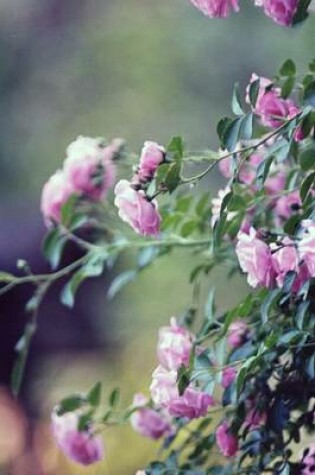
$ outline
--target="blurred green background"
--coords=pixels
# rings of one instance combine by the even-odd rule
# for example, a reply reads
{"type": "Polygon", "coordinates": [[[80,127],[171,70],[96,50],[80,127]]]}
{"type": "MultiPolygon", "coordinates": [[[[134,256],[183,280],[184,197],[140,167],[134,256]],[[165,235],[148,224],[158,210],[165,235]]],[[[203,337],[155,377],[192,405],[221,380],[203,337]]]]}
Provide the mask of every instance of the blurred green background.
{"type": "MultiPolygon", "coordinates": [[[[222,116],[230,114],[229,106],[233,83],[238,80],[243,88],[252,72],[271,77],[283,60],[290,56],[303,71],[314,53],[315,14],[303,25],[293,30],[283,29],[275,24],[249,2],[242,4],[241,12],[224,21],[206,19],[187,0],[0,0],[0,153],[1,207],[13,209],[25,202],[40,221],[39,202],[42,185],[63,161],[66,145],[79,134],[94,136],[124,137],[136,153],[149,138],[165,145],[172,135],[182,135],[189,149],[217,148],[216,124],[222,116]]],[[[164,258],[121,293],[113,303],[108,303],[101,289],[96,299],[95,310],[97,322],[110,336],[109,349],[66,357],[62,355],[41,359],[37,375],[32,381],[32,396],[46,416],[59,397],[73,390],[85,390],[97,379],[101,379],[107,391],[116,384],[121,385],[124,403],[129,404],[133,393],[148,387],[151,372],[155,364],[155,345],[158,327],[168,322],[171,315],[180,313],[190,301],[191,291],[188,284],[186,256],[178,252],[172,259],[164,258]]],[[[46,447],[42,463],[44,474],[89,474],[128,475],[145,465],[157,449],[157,445],[143,439],[128,428],[106,431],[107,456],[104,464],[90,469],[80,470],[46,447]]],[[[227,287],[225,273],[223,269],[213,277],[216,283],[218,305],[226,307],[238,300],[245,288],[244,282],[236,281],[227,287]]],[[[214,175],[206,185],[215,192],[222,181],[214,175]]],[[[23,257],[23,242],[18,249],[19,257],[23,257]]],[[[120,262],[122,270],[129,262],[120,262]]]]}

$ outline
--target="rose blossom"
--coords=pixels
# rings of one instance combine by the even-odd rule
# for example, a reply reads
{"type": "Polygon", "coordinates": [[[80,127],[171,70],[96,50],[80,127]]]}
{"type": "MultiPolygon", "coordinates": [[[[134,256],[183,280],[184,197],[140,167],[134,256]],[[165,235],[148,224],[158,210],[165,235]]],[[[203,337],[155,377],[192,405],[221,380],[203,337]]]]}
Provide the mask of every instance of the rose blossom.
{"type": "Polygon", "coordinates": [[[64,170],[67,177],[73,188],[78,192],[88,196],[93,199],[100,199],[104,197],[109,188],[113,185],[115,178],[115,168],[112,159],[118,151],[121,143],[115,142],[107,146],[103,146],[102,139],[98,139],[80,136],[76,140],[69,145],[67,149],[67,157],[64,163],[64,170]]]}
{"type": "Polygon", "coordinates": [[[146,141],[143,146],[140,158],[140,161],[137,173],[140,182],[145,182],[152,179],[159,165],[164,161],[165,155],[165,148],[156,143],[151,141],[146,141]]]}
{"type": "Polygon", "coordinates": [[[133,406],[139,409],[131,415],[130,421],[133,429],[142,435],[154,439],[158,439],[163,436],[170,432],[170,424],[162,414],[151,408],[145,407],[148,402],[148,400],[144,395],[140,394],[135,394],[133,401],[133,406]]]}
{"type": "Polygon", "coordinates": [[[274,281],[274,271],[272,265],[272,258],[270,248],[261,240],[257,238],[257,233],[254,228],[250,228],[250,233],[246,234],[241,231],[238,234],[238,241],[236,247],[236,252],[241,269],[247,274],[247,280],[250,286],[255,287],[261,285],[265,287],[271,287],[274,281]]]}
{"type": "Polygon", "coordinates": [[[315,223],[310,220],[306,220],[302,221],[303,228],[304,226],[304,231],[301,239],[298,243],[298,250],[301,260],[303,260],[308,270],[310,277],[315,277],[315,223]]]}
{"type": "Polygon", "coordinates": [[[44,186],[42,191],[41,200],[41,210],[44,217],[45,221],[48,226],[52,223],[59,223],[61,216],[61,211],[62,207],[67,201],[74,192],[74,189],[68,181],[63,171],[59,169],[55,174],[51,176],[44,186]]]}
{"type": "Polygon", "coordinates": [[[275,207],[275,212],[277,216],[283,220],[290,218],[293,214],[300,210],[302,206],[302,201],[298,190],[282,196],[277,199],[275,207]]]}
{"type": "MultiPolygon", "coordinates": [[[[272,82],[269,78],[264,78],[266,77],[259,76],[255,73],[252,73],[249,84],[247,85],[246,90],[246,103],[251,104],[250,97],[250,93],[249,95],[251,84],[258,80],[259,80],[259,86],[254,111],[256,110],[257,104],[258,104],[265,93],[267,88],[271,87],[273,83],[272,82]]],[[[278,88],[277,91],[279,91],[278,88]]]]}
{"type": "Polygon", "coordinates": [[[152,377],[152,382],[150,388],[152,398],[155,404],[166,409],[172,415],[176,417],[186,417],[190,419],[202,417],[206,415],[209,406],[214,404],[213,398],[207,394],[190,386],[187,387],[183,394],[180,397],[177,387],[177,371],[167,371],[161,365],[154,370],[152,377]]]}
{"type": "Polygon", "coordinates": [[[78,431],[79,416],[73,412],[58,416],[56,410],[52,414],[52,428],[53,434],[58,446],[67,457],[80,464],[85,465],[89,465],[100,461],[104,456],[104,451],[102,438],[94,434],[89,430],[78,431]]]}
{"type": "Polygon", "coordinates": [[[228,367],[224,369],[222,373],[222,377],[221,384],[224,389],[226,389],[233,383],[235,379],[237,374],[237,370],[235,368],[231,367],[228,367]]]}
{"type": "Polygon", "coordinates": [[[211,18],[218,17],[227,17],[230,12],[231,7],[235,11],[239,11],[238,0],[191,0],[191,3],[196,7],[203,13],[211,18]]]}
{"type": "Polygon", "coordinates": [[[281,98],[276,90],[269,90],[261,97],[260,101],[256,103],[255,111],[260,117],[262,124],[269,127],[275,128],[279,127],[283,124],[283,120],[281,118],[285,119],[288,117],[290,109],[293,105],[293,102],[289,99],[285,99],[281,98]]]}
{"type": "Polygon", "coordinates": [[[160,228],[160,221],[161,219],[158,210],[157,202],[155,200],[149,201],[142,190],[137,191],[132,187],[131,183],[126,180],[120,180],[117,184],[114,190],[115,196],[115,204],[118,208],[118,213],[121,219],[126,222],[138,233],[144,235],[150,235],[155,236],[159,234],[160,228]]]}
{"type": "Polygon", "coordinates": [[[170,322],[170,326],[162,327],[159,331],[159,336],[157,350],[158,360],[163,367],[169,370],[176,370],[182,365],[188,366],[190,355],[193,345],[193,335],[187,330],[185,328],[178,325],[174,316],[170,322]]]}
{"type": "Polygon", "coordinates": [[[292,24],[293,18],[297,10],[298,0],[262,0],[260,6],[262,6],[265,14],[271,18],[277,23],[283,26],[289,26],[292,24]]]}
{"type": "Polygon", "coordinates": [[[237,320],[237,321],[232,322],[228,330],[227,341],[229,345],[233,348],[237,348],[241,346],[247,339],[249,332],[249,328],[247,324],[241,320],[237,320]]]}
{"type": "Polygon", "coordinates": [[[229,457],[233,456],[237,453],[238,449],[238,441],[237,437],[233,435],[230,431],[229,425],[227,421],[223,421],[218,427],[216,431],[216,441],[219,448],[221,452],[225,457],[229,457]]]}

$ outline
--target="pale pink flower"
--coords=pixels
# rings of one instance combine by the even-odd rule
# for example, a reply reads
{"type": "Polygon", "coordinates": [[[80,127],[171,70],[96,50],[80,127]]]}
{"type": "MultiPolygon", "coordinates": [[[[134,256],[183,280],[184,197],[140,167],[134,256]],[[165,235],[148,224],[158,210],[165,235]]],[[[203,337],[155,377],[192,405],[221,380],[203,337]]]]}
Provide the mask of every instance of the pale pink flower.
{"type": "Polygon", "coordinates": [[[114,190],[115,196],[115,204],[118,208],[118,213],[121,219],[129,224],[138,234],[155,236],[159,234],[160,228],[160,223],[161,219],[158,210],[158,206],[156,200],[149,201],[142,190],[137,191],[133,188],[131,183],[126,180],[120,180],[117,184],[114,190]]]}
{"type": "Polygon", "coordinates": [[[274,211],[278,218],[285,220],[291,217],[292,215],[300,210],[302,206],[302,201],[298,190],[282,196],[277,199],[274,211]]]}
{"type": "Polygon", "coordinates": [[[169,370],[176,370],[182,365],[188,366],[191,350],[192,350],[194,337],[189,331],[177,324],[175,316],[170,320],[170,326],[162,327],[159,331],[159,336],[157,350],[158,360],[163,367],[169,370]]]}
{"type": "Polygon", "coordinates": [[[290,109],[293,105],[293,102],[289,99],[284,99],[280,97],[279,93],[275,90],[271,89],[266,92],[256,104],[255,111],[260,117],[262,124],[269,127],[274,128],[280,127],[283,123],[283,119],[285,119],[288,117],[290,109]]]}
{"type": "Polygon", "coordinates": [[[41,200],[41,209],[46,225],[48,226],[54,223],[59,223],[61,218],[61,210],[63,205],[67,202],[70,197],[74,192],[73,188],[62,170],[58,170],[55,174],[51,176],[44,186],[42,191],[41,200]]]}
{"type": "Polygon", "coordinates": [[[229,425],[227,421],[223,421],[218,427],[216,431],[216,442],[222,454],[226,457],[232,457],[237,453],[239,446],[238,440],[236,436],[231,433],[229,425]]]}
{"type": "Polygon", "coordinates": [[[159,412],[149,407],[146,407],[148,400],[144,395],[140,394],[135,394],[133,401],[133,406],[139,409],[132,414],[130,419],[131,425],[135,431],[146,437],[154,439],[158,439],[170,433],[171,427],[169,421],[166,416],[159,412]]]}
{"type": "Polygon", "coordinates": [[[229,15],[231,8],[235,11],[239,11],[238,0],[191,0],[192,4],[196,7],[203,13],[207,16],[211,18],[218,17],[226,17],[229,15]]]}
{"type": "Polygon", "coordinates": [[[249,328],[247,324],[243,321],[241,320],[237,320],[233,322],[232,322],[228,329],[227,340],[228,344],[233,348],[237,348],[243,344],[247,339],[249,334],[249,328]]]}
{"type": "Polygon", "coordinates": [[[234,381],[237,375],[237,370],[233,367],[226,367],[222,372],[222,377],[221,384],[224,389],[228,388],[234,381]]]}
{"type": "Polygon", "coordinates": [[[262,0],[262,6],[266,15],[273,19],[277,23],[283,26],[289,26],[292,24],[293,18],[296,12],[298,4],[298,0],[262,0]]]}
{"type": "Polygon", "coordinates": [[[140,182],[145,182],[152,179],[159,165],[164,161],[165,157],[165,148],[156,143],[151,141],[146,141],[142,149],[141,153],[139,166],[137,171],[137,175],[140,182]]]}
{"type": "Polygon", "coordinates": [[[270,287],[274,284],[274,272],[272,264],[272,258],[270,248],[261,240],[257,238],[257,233],[255,229],[251,227],[249,234],[247,234],[241,231],[238,234],[238,241],[236,247],[236,252],[241,269],[247,274],[247,280],[250,286],[255,287],[259,286],[270,287]]]}
{"type": "Polygon", "coordinates": [[[69,145],[67,149],[67,157],[64,163],[64,171],[74,190],[78,193],[89,197],[93,199],[100,199],[104,197],[109,189],[113,186],[115,178],[115,168],[113,159],[118,150],[120,143],[114,141],[107,146],[103,145],[102,139],[79,136],[76,140],[69,145]]]}
{"type": "Polygon", "coordinates": [[[52,429],[54,437],[58,446],[67,457],[76,462],[83,465],[89,465],[100,461],[104,456],[104,450],[102,438],[94,434],[90,429],[81,431],[78,430],[79,416],[73,412],[58,416],[56,410],[52,414],[52,429]]]}
{"type": "MultiPolygon", "coordinates": [[[[252,73],[249,84],[247,85],[246,90],[246,99],[245,99],[248,104],[250,104],[250,94],[249,96],[250,88],[251,84],[258,80],[259,80],[259,85],[256,103],[254,110],[255,112],[257,105],[258,107],[259,103],[266,91],[266,88],[269,88],[273,84],[271,80],[267,78],[260,76],[259,77],[256,73],[252,73]]],[[[281,92],[278,90],[277,88],[277,92],[281,92]]],[[[255,1],[256,5],[258,4],[255,1]]]]}
{"type": "Polygon", "coordinates": [[[152,399],[157,406],[164,408],[173,416],[178,417],[186,417],[190,419],[202,417],[206,415],[209,406],[214,405],[214,399],[209,395],[188,385],[182,396],[178,393],[176,378],[177,380],[177,371],[168,371],[160,366],[152,373],[152,382],[150,388],[152,399]]]}
{"type": "Polygon", "coordinates": [[[304,220],[301,225],[305,228],[301,239],[298,243],[298,252],[300,256],[307,268],[309,273],[310,277],[315,277],[315,223],[310,220],[304,220]]]}

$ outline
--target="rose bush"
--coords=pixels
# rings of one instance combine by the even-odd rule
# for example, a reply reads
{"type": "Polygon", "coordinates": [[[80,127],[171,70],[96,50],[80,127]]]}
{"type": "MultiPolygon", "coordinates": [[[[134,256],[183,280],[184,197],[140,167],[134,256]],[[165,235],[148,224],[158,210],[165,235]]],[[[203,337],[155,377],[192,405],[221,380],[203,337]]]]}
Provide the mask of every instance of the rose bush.
{"type": "MultiPolygon", "coordinates": [[[[116,276],[107,293],[111,299],[142,270],[178,246],[194,253],[194,267],[188,270],[192,288],[192,303],[181,316],[171,318],[170,325],[161,327],[157,340],[157,368],[153,371],[147,394],[137,393],[126,411],[117,411],[119,392],[116,388],[109,395],[106,407],[101,404],[102,386],[98,383],[86,394],[73,394],[61,401],[52,413],[52,430],[58,446],[71,460],[83,465],[95,464],[105,456],[100,432],[104,427],[128,422],[141,436],[162,440],[161,459],[153,462],[142,472],[147,475],[170,474],[221,475],[273,473],[277,475],[309,474],[314,472],[314,444],[297,455],[296,446],[302,445],[305,432],[315,434],[315,208],[315,109],[315,60],[304,74],[297,74],[294,62],[290,59],[285,61],[273,80],[253,74],[243,95],[235,85],[232,100],[233,117],[220,119],[217,128],[221,150],[208,150],[200,154],[188,153],[181,137],[173,137],[166,147],[151,141],[145,142],[137,162],[120,139],[109,142],[99,138],[79,137],[67,148],[65,162],[42,188],[41,209],[48,231],[43,245],[44,253],[53,268],[50,274],[37,276],[29,271],[17,276],[2,272],[0,294],[4,294],[16,286],[28,282],[35,283],[35,294],[25,307],[31,318],[17,347],[17,360],[12,379],[12,392],[18,396],[31,340],[36,328],[37,312],[51,286],[62,277],[69,277],[61,296],[62,303],[72,308],[80,284],[87,278],[100,276],[106,266],[112,266],[119,255],[131,248],[138,253],[137,267],[116,276]],[[216,310],[214,293],[211,288],[203,308],[194,300],[197,290],[214,267],[225,264],[233,275],[236,271],[245,276],[249,285],[249,294],[234,308],[223,311],[216,310]],[[227,181],[226,187],[211,199],[210,193],[199,191],[198,185],[216,166],[227,181]],[[73,240],[84,252],[82,257],[63,268],[57,269],[67,240],[73,240]],[[116,216],[115,225],[108,229],[102,200],[116,216]],[[121,180],[121,163],[130,165],[130,176],[121,180]],[[188,174],[191,162],[202,167],[194,174],[188,174]],[[213,457],[217,447],[222,457],[213,457]]],[[[268,0],[259,2],[265,13],[278,23],[287,26],[304,19],[307,13],[307,2],[268,0]]],[[[193,4],[209,17],[225,17],[231,8],[238,11],[238,2],[192,0],[193,4]]]]}

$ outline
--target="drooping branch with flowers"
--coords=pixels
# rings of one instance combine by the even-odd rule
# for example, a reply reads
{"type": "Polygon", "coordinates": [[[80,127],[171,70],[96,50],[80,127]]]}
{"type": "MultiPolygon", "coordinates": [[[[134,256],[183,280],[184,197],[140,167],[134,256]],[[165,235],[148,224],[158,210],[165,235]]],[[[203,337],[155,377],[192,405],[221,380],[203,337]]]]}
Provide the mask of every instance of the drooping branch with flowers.
{"type": "MultiPolygon", "coordinates": [[[[86,394],[73,394],[58,403],[52,414],[52,428],[58,446],[69,458],[83,465],[95,463],[105,456],[100,432],[105,426],[128,423],[144,437],[162,440],[161,457],[140,473],[155,475],[187,474],[204,475],[254,474],[271,473],[285,475],[312,474],[315,469],[315,444],[305,448],[304,432],[315,433],[315,212],[315,59],[310,63],[308,71],[297,73],[294,62],[290,59],[285,61],[273,80],[252,74],[245,92],[235,86],[232,99],[232,118],[222,118],[216,126],[221,145],[220,151],[207,150],[197,153],[188,152],[181,137],[173,137],[166,147],[151,141],[145,142],[138,159],[120,138],[109,142],[99,138],[78,137],[67,149],[63,166],[46,183],[42,191],[41,209],[48,231],[42,249],[52,268],[50,274],[34,275],[25,262],[18,276],[0,272],[0,296],[22,283],[33,283],[35,293],[25,308],[30,316],[24,334],[17,346],[17,359],[12,378],[12,391],[17,396],[21,386],[29,348],[36,326],[39,306],[44,305],[47,291],[60,278],[69,277],[60,300],[71,308],[80,285],[85,279],[101,276],[107,266],[111,268],[122,253],[131,249],[137,251],[137,264],[114,279],[107,293],[111,298],[158,258],[179,246],[194,254],[194,268],[189,271],[188,277],[194,290],[215,266],[227,265],[231,274],[239,271],[245,275],[250,288],[248,294],[236,307],[222,313],[216,311],[214,291],[210,290],[203,310],[193,302],[182,316],[170,318],[170,323],[160,329],[157,341],[157,363],[147,395],[138,393],[125,411],[117,411],[119,392],[116,388],[109,394],[107,407],[100,406],[102,386],[98,383],[86,394]],[[212,201],[208,192],[200,192],[198,185],[216,167],[227,180],[227,184],[212,201]],[[62,269],[59,265],[65,244],[70,240],[81,248],[84,255],[62,269]],[[297,458],[296,447],[300,444],[305,449],[297,458]],[[119,178],[127,168],[129,175],[126,180],[119,178]],[[214,414],[222,420],[215,427],[214,414]]],[[[259,3],[267,15],[282,25],[291,26],[306,17],[308,2],[288,0],[266,0],[259,3]]],[[[193,4],[209,17],[226,17],[230,6],[226,0],[192,0],[193,4]]],[[[238,1],[231,1],[231,8],[238,10],[238,1]]]]}

